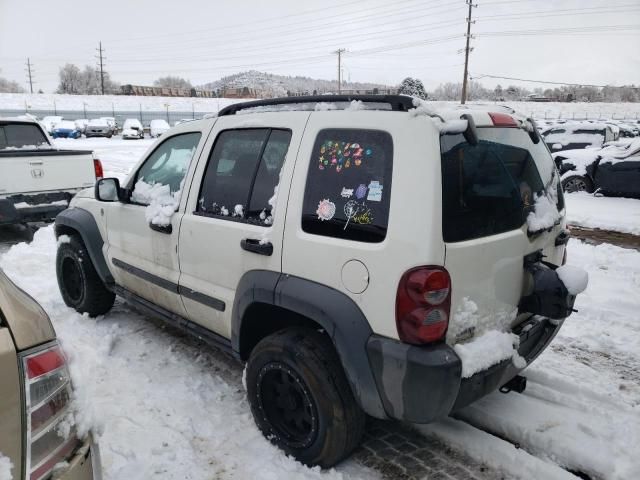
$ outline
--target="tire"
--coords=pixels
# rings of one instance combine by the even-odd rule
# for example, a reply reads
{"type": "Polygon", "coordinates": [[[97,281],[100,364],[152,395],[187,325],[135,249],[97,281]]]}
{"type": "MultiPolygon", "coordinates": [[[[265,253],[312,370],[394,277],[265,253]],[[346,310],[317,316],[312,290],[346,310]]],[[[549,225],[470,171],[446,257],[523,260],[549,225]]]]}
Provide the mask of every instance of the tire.
{"type": "Polygon", "coordinates": [[[274,444],[306,465],[330,468],[350,454],[361,441],[365,424],[365,415],[356,402],[335,349],[328,337],[314,330],[296,327],[282,330],[261,340],[253,350],[247,364],[246,375],[247,395],[255,422],[264,435],[274,444]]]}
{"type": "Polygon", "coordinates": [[[562,180],[562,184],[564,191],[568,193],[579,192],[583,191],[589,193],[594,193],[594,187],[593,183],[590,178],[580,175],[571,175],[562,180]]]}
{"type": "Polygon", "coordinates": [[[82,241],[77,235],[72,235],[69,242],[59,244],[56,260],[56,272],[59,288],[65,304],[80,313],[88,313],[92,317],[105,314],[112,308],[115,300],[115,294],[106,288],[95,269],[87,251],[82,241]]]}

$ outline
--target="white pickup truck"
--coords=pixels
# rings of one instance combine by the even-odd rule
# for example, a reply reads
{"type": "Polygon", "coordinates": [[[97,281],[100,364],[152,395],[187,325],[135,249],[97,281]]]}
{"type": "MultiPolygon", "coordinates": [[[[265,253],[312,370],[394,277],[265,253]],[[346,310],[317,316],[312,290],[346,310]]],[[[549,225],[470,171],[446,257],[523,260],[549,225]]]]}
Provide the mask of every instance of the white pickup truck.
{"type": "Polygon", "coordinates": [[[13,224],[53,220],[60,211],[66,209],[71,198],[80,190],[94,185],[96,179],[103,176],[101,162],[93,157],[92,151],[62,150],[56,149],[52,144],[50,139],[39,123],[29,119],[0,119],[0,225],[13,224]]]}

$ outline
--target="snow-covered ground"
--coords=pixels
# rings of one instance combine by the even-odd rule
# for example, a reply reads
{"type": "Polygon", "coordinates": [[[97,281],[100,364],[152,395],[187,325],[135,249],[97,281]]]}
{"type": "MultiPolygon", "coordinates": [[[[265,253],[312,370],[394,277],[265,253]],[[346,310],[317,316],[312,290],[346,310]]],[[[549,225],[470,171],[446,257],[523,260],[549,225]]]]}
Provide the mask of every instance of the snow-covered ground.
{"type": "Polygon", "coordinates": [[[625,198],[599,197],[582,192],[565,194],[568,223],[590,228],[616,231],[629,234],[640,235],[640,200],[625,198]]]}
{"type": "MultiPolygon", "coordinates": [[[[37,299],[49,313],[69,358],[81,414],[77,420],[85,425],[92,425],[99,433],[106,479],[293,478],[320,478],[343,479],[376,478],[376,474],[349,460],[330,472],[308,469],[286,457],[261,436],[252,419],[241,383],[241,368],[226,356],[162,328],[120,303],[106,316],[94,320],[76,313],[64,306],[55,281],[55,261],[56,243],[51,226],[38,230],[32,243],[16,244],[0,258],[0,266],[15,281],[37,299]]],[[[640,252],[604,245],[595,247],[572,241],[569,247],[569,262],[587,269],[592,282],[575,306],[580,311],[568,319],[553,345],[525,372],[530,384],[524,394],[492,394],[460,412],[457,417],[419,428],[422,432],[440,437],[443,441],[504,472],[507,478],[577,478],[558,466],[586,473],[595,478],[618,480],[640,478],[640,462],[636,461],[640,445],[640,330],[636,314],[640,307],[640,252]],[[519,445],[520,449],[482,430],[502,436],[519,445]]]]}

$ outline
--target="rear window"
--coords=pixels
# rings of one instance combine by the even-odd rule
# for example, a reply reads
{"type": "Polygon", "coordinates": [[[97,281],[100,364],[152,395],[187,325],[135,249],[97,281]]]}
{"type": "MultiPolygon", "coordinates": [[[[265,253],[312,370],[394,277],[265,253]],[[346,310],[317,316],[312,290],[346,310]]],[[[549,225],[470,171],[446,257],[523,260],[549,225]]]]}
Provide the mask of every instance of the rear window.
{"type": "MultiPolygon", "coordinates": [[[[533,211],[535,195],[544,192],[546,184],[556,186],[551,180],[556,173],[553,161],[543,142],[534,144],[525,130],[512,128],[478,128],[479,143],[474,146],[467,143],[462,135],[442,135],[441,140],[441,150],[443,193],[443,236],[445,242],[458,242],[497,234],[520,228],[525,222],[529,212],[533,211]]],[[[560,211],[563,207],[561,190],[557,205],[560,211]]]]}
{"type": "Polygon", "coordinates": [[[302,227],[304,231],[312,234],[371,243],[383,241],[386,235],[389,213],[393,156],[393,142],[390,134],[384,131],[356,129],[327,129],[319,132],[314,146],[306,184],[302,216],[302,227]]]}
{"type": "Polygon", "coordinates": [[[37,147],[43,145],[49,145],[49,143],[41,130],[38,126],[30,124],[7,124],[5,125],[0,125],[0,149],[13,148],[22,148],[30,146],[37,147]]]}

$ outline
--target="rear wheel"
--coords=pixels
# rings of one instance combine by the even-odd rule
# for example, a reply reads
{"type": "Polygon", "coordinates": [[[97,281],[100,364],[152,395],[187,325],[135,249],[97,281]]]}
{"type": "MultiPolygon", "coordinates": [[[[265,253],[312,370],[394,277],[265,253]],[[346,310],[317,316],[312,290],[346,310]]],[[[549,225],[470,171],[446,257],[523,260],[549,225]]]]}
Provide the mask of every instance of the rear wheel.
{"type": "Polygon", "coordinates": [[[593,193],[594,189],[593,183],[588,177],[579,175],[571,175],[562,180],[562,184],[564,191],[569,193],[578,192],[582,192],[593,193]]]}
{"type": "Polygon", "coordinates": [[[115,299],[115,294],[106,288],[95,269],[84,244],[78,235],[70,236],[70,241],[61,243],[58,248],[56,260],[56,271],[59,288],[64,301],[66,305],[73,308],[80,313],[87,313],[92,317],[107,313],[113,306],[115,299]]]}
{"type": "Polygon", "coordinates": [[[314,330],[301,328],[289,328],[268,336],[255,346],[247,365],[246,377],[248,398],[254,418],[262,433],[276,445],[303,463],[329,468],[347,456],[359,443],[365,426],[365,415],[356,403],[334,347],[328,338],[314,330]]]}

